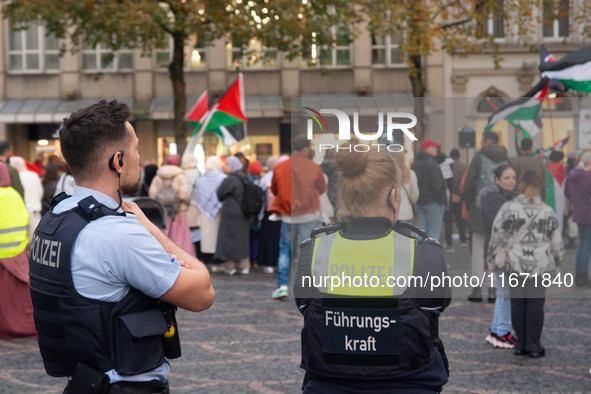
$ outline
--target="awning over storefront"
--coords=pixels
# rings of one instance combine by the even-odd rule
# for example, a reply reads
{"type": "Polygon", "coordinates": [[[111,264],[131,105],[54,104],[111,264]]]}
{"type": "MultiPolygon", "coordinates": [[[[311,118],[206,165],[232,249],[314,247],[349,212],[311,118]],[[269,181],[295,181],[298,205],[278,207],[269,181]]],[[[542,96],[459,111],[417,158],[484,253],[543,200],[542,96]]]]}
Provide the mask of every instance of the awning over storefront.
{"type": "MultiPolygon", "coordinates": [[[[371,116],[376,115],[380,112],[413,112],[413,96],[411,92],[400,93],[378,94],[366,96],[356,96],[352,94],[320,95],[305,95],[299,98],[302,107],[309,107],[315,109],[339,109],[350,115],[357,111],[360,116],[371,116]]],[[[89,98],[70,101],[58,99],[9,99],[0,104],[0,122],[25,124],[34,123],[61,123],[63,119],[76,110],[95,103],[102,98],[89,98]]],[[[277,95],[258,95],[254,96],[245,96],[245,109],[247,118],[280,118],[290,113],[292,105],[291,98],[283,98],[277,95]]],[[[157,97],[148,102],[134,102],[134,98],[120,98],[116,99],[131,105],[134,115],[156,120],[173,120],[173,97],[157,97]]],[[[187,96],[187,108],[188,112],[197,101],[198,96],[187,96]]],[[[431,114],[433,107],[430,99],[426,97],[426,112],[431,114]]]]}
{"type": "MultiPolygon", "coordinates": [[[[95,99],[81,99],[69,101],[58,99],[12,99],[6,100],[1,104],[0,113],[0,122],[5,123],[18,123],[22,124],[41,123],[61,123],[65,117],[69,116],[72,112],[95,103],[103,98],[97,98],[95,99]]],[[[124,102],[133,107],[134,98],[117,98],[118,101],[124,102]]]]}
{"type": "MultiPolygon", "coordinates": [[[[260,96],[245,96],[245,109],[247,118],[275,118],[284,116],[283,104],[283,100],[281,96],[269,95],[264,95],[260,96]]],[[[172,120],[174,116],[173,107],[173,97],[162,97],[152,99],[149,111],[149,115],[150,119],[159,120],[172,120]]],[[[187,96],[187,112],[191,109],[198,100],[198,96],[187,96]]]]}

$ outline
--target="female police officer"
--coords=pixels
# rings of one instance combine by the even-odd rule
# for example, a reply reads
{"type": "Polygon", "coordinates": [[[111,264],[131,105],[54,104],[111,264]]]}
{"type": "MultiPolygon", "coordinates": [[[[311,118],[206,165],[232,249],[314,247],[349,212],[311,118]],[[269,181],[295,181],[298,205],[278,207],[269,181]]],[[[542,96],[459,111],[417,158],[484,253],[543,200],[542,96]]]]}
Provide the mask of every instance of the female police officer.
{"type": "Polygon", "coordinates": [[[336,161],[339,171],[339,224],[314,230],[310,239],[302,244],[295,287],[296,302],[304,317],[304,327],[302,331],[302,368],[306,371],[304,394],[377,392],[382,393],[418,393],[439,392],[448,379],[447,360],[438,336],[437,323],[439,315],[451,302],[451,287],[431,287],[429,277],[447,275],[446,263],[440,245],[417,228],[410,229],[424,238],[420,241],[403,234],[411,234],[406,223],[396,223],[400,201],[400,172],[394,159],[384,148],[373,145],[367,153],[354,150],[366,150],[368,145],[358,148],[358,140],[339,146],[336,161]]]}

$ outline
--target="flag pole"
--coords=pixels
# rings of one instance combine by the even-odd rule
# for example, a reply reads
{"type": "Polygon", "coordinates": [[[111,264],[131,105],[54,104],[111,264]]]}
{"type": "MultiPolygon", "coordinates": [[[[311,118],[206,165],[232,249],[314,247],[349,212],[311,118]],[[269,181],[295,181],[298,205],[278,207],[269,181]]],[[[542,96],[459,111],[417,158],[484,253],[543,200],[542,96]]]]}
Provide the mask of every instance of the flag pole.
{"type": "Polygon", "coordinates": [[[550,123],[552,136],[552,143],[554,146],[555,142],[556,144],[555,137],[553,126],[552,113],[551,108],[551,104],[552,103],[548,102],[548,107],[550,123]]]}

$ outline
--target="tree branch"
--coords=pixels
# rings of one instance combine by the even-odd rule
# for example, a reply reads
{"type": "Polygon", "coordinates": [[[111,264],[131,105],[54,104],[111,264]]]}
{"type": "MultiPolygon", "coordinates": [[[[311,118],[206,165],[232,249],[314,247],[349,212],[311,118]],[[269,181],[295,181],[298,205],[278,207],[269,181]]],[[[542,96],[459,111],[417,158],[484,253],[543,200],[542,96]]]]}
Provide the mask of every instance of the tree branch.
{"type": "Polygon", "coordinates": [[[430,19],[434,21],[444,9],[450,6],[455,3],[457,3],[461,6],[458,2],[457,0],[454,0],[450,2],[441,6],[430,18],[430,19]]]}
{"type": "Polygon", "coordinates": [[[457,21],[448,23],[446,24],[440,25],[438,26],[442,29],[448,29],[448,28],[457,26],[465,24],[473,20],[473,18],[468,17],[467,18],[457,21]]]}
{"type": "Polygon", "coordinates": [[[155,23],[159,25],[164,31],[172,35],[173,33],[174,32],[163,23],[158,21],[155,21],[155,23]]]}

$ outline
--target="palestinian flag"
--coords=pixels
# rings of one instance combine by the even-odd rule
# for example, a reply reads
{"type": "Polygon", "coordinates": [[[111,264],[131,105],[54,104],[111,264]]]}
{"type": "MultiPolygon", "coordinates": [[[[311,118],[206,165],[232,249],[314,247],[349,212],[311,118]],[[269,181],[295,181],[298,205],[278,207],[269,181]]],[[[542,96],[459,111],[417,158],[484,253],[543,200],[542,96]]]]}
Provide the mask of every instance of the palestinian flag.
{"type": "Polygon", "coordinates": [[[591,45],[572,52],[561,59],[557,61],[540,64],[539,68],[542,77],[547,77],[562,83],[566,88],[583,92],[591,92],[591,45]]]}
{"type": "Polygon", "coordinates": [[[560,228],[560,232],[562,235],[563,225],[563,221],[565,201],[564,189],[566,174],[566,170],[562,162],[558,161],[549,161],[546,173],[547,188],[546,193],[546,204],[552,208],[556,213],[558,218],[560,228]]]}
{"type": "Polygon", "coordinates": [[[559,140],[558,142],[553,145],[553,150],[558,151],[562,151],[564,147],[568,142],[570,138],[570,136],[568,136],[563,139],[559,140]]]}
{"type": "MultiPolygon", "coordinates": [[[[209,102],[208,93],[206,90],[199,98],[193,107],[185,117],[185,121],[195,126],[192,136],[197,133],[209,108],[209,102]]],[[[218,135],[222,140],[225,145],[236,143],[237,139],[243,139],[243,132],[241,128],[236,125],[226,127],[222,126],[221,127],[205,131],[210,131],[218,135]]]]}
{"type": "Polygon", "coordinates": [[[562,151],[564,147],[568,142],[570,138],[570,136],[568,136],[563,139],[562,139],[557,142],[552,146],[550,148],[544,149],[544,153],[546,157],[548,157],[552,151],[562,151]]]}
{"type": "MultiPolygon", "coordinates": [[[[540,45],[540,66],[546,63],[555,62],[556,60],[553,54],[550,53],[544,45],[540,45]]],[[[566,91],[565,85],[560,82],[556,80],[551,79],[549,87],[549,90],[553,90],[566,91]]]]}
{"type": "Polygon", "coordinates": [[[197,101],[193,108],[189,111],[185,117],[185,121],[195,126],[195,131],[194,129],[193,135],[196,133],[202,121],[205,114],[206,114],[209,107],[209,99],[208,92],[206,89],[202,94],[197,101]]]}
{"type": "Polygon", "coordinates": [[[537,117],[533,120],[519,120],[509,121],[514,126],[516,130],[516,134],[520,136],[522,140],[526,138],[530,138],[534,136],[540,132],[542,127],[542,123],[539,117],[537,117]]]}
{"type": "Polygon", "coordinates": [[[202,113],[204,99],[200,104],[201,97],[196,104],[186,117],[185,119],[196,126],[185,152],[192,152],[205,131],[210,131],[216,134],[223,140],[224,144],[229,144],[234,143],[244,138],[244,133],[241,128],[232,126],[243,123],[247,121],[244,108],[245,104],[242,73],[240,73],[234,82],[212,105],[205,113],[202,113]]]}
{"type": "Polygon", "coordinates": [[[546,96],[548,90],[549,78],[543,78],[528,92],[522,97],[512,102],[500,106],[489,118],[485,131],[489,131],[494,125],[502,120],[507,119],[510,123],[514,125],[523,138],[529,138],[539,132],[541,128],[541,122],[538,118],[542,103],[546,96]]]}

